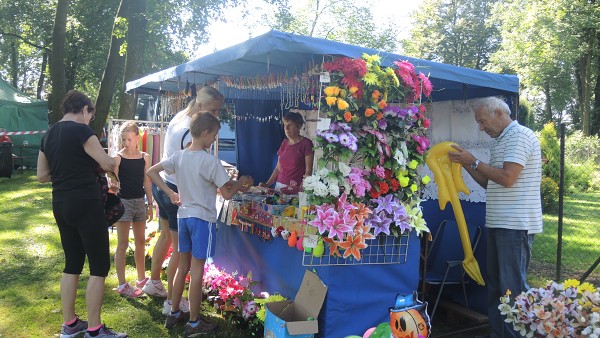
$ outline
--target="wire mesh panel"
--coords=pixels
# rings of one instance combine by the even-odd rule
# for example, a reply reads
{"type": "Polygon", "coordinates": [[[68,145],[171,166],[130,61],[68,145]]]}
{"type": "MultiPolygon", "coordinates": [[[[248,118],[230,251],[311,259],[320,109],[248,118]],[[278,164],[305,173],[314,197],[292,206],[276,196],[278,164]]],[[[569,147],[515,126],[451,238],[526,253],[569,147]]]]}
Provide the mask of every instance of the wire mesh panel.
{"type": "Polygon", "coordinates": [[[382,264],[402,264],[406,263],[409,243],[409,234],[406,233],[398,237],[384,235],[380,235],[373,239],[365,240],[368,246],[360,251],[360,260],[351,255],[345,258],[338,256],[330,255],[331,248],[330,244],[325,243],[325,253],[320,257],[316,257],[305,251],[303,255],[303,266],[322,266],[345,265],[382,264]]]}

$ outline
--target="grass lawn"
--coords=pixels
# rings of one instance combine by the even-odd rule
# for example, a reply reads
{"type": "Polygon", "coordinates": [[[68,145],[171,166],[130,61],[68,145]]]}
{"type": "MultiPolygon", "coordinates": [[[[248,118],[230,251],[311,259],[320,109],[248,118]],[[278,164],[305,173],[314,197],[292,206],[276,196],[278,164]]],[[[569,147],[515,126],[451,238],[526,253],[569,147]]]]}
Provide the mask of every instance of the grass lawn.
{"type": "MultiPolygon", "coordinates": [[[[34,172],[26,170],[24,174],[18,174],[11,179],[0,178],[0,213],[2,221],[0,235],[0,278],[2,285],[0,292],[0,337],[54,337],[58,335],[62,321],[59,287],[64,261],[58,230],[55,224],[51,207],[51,185],[37,183],[34,172]]],[[[111,289],[117,285],[117,278],[113,267],[106,280],[106,290],[102,314],[102,319],[108,326],[122,332],[126,332],[132,337],[180,337],[183,332],[183,326],[179,326],[169,332],[164,326],[165,317],[161,313],[163,300],[151,298],[131,299],[123,298],[111,289]]],[[[212,337],[244,337],[244,333],[230,325],[205,302],[205,312],[210,312],[221,329],[212,337]]],[[[80,279],[76,310],[85,320],[86,316],[84,297],[89,271],[86,265],[80,279]]],[[[129,252],[127,258],[127,280],[135,280],[135,270],[133,266],[133,254],[129,252]]],[[[111,251],[116,250],[116,231],[111,236],[111,251]]],[[[146,268],[149,276],[149,259],[146,268]]]]}

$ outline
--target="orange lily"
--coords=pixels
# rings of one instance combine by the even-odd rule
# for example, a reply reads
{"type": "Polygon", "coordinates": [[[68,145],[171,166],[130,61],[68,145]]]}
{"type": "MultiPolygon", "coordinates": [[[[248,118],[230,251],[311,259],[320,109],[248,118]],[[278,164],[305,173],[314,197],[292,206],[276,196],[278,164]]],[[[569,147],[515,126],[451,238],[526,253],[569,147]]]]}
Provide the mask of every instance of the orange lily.
{"type": "Polygon", "coordinates": [[[361,258],[361,250],[368,246],[364,241],[363,237],[360,235],[353,236],[349,235],[345,241],[338,243],[338,246],[343,249],[344,249],[344,253],[343,257],[346,258],[351,255],[360,262],[361,258]]]}
{"type": "Polygon", "coordinates": [[[327,243],[328,243],[329,249],[330,250],[329,255],[332,256],[337,257],[341,257],[341,255],[338,248],[338,242],[337,242],[332,239],[327,237],[323,237],[323,241],[327,243]]]}

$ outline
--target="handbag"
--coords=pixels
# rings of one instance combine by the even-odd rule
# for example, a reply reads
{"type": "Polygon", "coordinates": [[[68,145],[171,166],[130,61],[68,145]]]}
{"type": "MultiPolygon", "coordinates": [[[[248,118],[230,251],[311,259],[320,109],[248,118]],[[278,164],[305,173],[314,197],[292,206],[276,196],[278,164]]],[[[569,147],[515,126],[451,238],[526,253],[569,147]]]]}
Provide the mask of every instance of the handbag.
{"type": "Polygon", "coordinates": [[[102,201],[104,206],[104,210],[105,216],[107,222],[107,226],[111,226],[119,220],[123,216],[125,209],[120,197],[113,193],[109,191],[108,181],[106,175],[111,175],[111,179],[118,181],[118,179],[114,173],[106,173],[100,168],[97,172],[97,181],[100,186],[102,195],[102,201]]]}

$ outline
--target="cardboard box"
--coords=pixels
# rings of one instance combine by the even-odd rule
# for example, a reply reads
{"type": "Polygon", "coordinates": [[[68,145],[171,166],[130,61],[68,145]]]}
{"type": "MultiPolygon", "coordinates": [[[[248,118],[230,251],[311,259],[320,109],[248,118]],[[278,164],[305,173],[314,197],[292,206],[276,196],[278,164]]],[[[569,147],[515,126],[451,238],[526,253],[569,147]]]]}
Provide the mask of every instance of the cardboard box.
{"type": "Polygon", "coordinates": [[[274,215],[281,215],[284,209],[290,205],[283,205],[273,204],[261,203],[261,210],[269,214],[274,215]]]}
{"type": "Polygon", "coordinates": [[[327,288],[315,273],[306,270],[299,290],[294,300],[287,300],[283,301],[266,303],[266,313],[264,338],[286,338],[290,337],[299,338],[312,338],[318,331],[318,322],[317,318],[324,302],[327,291],[327,288]]]}

